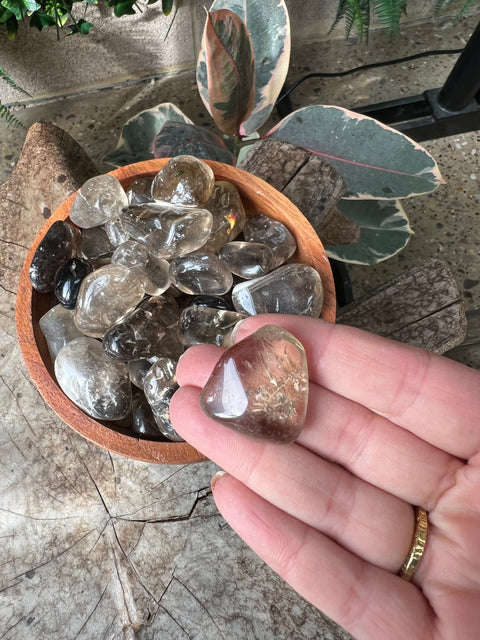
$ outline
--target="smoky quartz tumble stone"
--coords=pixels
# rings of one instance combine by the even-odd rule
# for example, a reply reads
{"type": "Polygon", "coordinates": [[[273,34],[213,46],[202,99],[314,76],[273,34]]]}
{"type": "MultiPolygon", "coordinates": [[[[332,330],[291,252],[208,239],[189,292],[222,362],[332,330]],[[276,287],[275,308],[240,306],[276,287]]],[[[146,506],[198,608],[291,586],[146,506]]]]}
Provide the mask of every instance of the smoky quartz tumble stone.
{"type": "Polygon", "coordinates": [[[59,303],[67,309],[74,309],[75,307],[81,284],[85,277],[92,272],[92,267],[88,261],[80,258],[72,258],[61,266],[56,275],[54,291],[59,303]]]}
{"type": "Polygon", "coordinates": [[[34,289],[42,293],[48,293],[54,289],[55,280],[55,276],[60,266],[75,255],[79,239],[79,231],[64,221],[55,221],[48,230],[36,250],[31,263],[29,271],[30,281],[34,289]]]}

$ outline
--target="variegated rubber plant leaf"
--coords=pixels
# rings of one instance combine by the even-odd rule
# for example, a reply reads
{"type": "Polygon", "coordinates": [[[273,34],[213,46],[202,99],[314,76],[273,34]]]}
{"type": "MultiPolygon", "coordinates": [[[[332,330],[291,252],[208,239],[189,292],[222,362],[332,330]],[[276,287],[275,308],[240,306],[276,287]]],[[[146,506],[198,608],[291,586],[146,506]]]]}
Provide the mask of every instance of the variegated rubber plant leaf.
{"type": "Polygon", "coordinates": [[[358,243],[325,247],[328,256],[339,261],[363,265],[373,265],[392,257],[406,246],[413,232],[409,224],[407,216],[398,200],[342,200],[336,205],[344,216],[360,226],[360,239],[358,243]]]}
{"type": "Polygon", "coordinates": [[[255,73],[252,44],[245,23],[234,13],[226,9],[208,12],[205,26],[202,46],[205,50],[205,57],[207,92],[200,94],[216,124],[222,132],[232,137],[239,137],[241,123],[252,113],[255,97],[255,73]]]}
{"type": "Polygon", "coordinates": [[[185,154],[194,156],[203,159],[208,159],[232,165],[235,164],[235,157],[220,137],[204,128],[191,124],[179,122],[166,122],[153,142],[153,153],[155,158],[172,157],[185,154]]]}
{"type": "Polygon", "coordinates": [[[171,121],[189,124],[194,124],[178,107],[170,103],[163,103],[153,108],[140,112],[125,123],[115,150],[104,157],[102,161],[106,164],[118,167],[145,160],[154,159],[154,143],[164,124],[171,121]]]}
{"type": "MultiPolygon", "coordinates": [[[[240,128],[241,137],[248,136],[262,126],[270,115],[287,76],[290,58],[291,41],[289,15],[284,0],[214,0],[210,10],[229,9],[240,17],[246,25],[252,41],[255,65],[255,105],[251,114],[242,124],[240,128]]],[[[206,63],[205,39],[200,50],[197,67],[197,80],[200,94],[208,109],[209,102],[206,63]]]]}
{"type": "Polygon", "coordinates": [[[335,106],[310,106],[298,110],[287,116],[266,135],[303,147],[322,157],[339,171],[345,180],[347,187],[345,197],[365,199],[395,199],[428,193],[436,189],[443,181],[435,160],[424,148],[403,134],[369,117],[335,106]]]}

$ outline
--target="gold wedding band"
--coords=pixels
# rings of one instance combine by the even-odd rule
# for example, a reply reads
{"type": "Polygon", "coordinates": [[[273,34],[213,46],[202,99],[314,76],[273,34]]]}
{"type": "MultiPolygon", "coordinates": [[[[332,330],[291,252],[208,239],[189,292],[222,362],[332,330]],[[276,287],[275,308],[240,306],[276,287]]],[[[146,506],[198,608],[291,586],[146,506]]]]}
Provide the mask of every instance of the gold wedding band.
{"type": "Polygon", "coordinates": [[[426,511],[422,508],[417,506],[415,508],[415,528],[411,547],[408,555],[398,574],[403,580],[410,581],[418,567],[424,553],[427,537],[428,523],[426,511]]]}

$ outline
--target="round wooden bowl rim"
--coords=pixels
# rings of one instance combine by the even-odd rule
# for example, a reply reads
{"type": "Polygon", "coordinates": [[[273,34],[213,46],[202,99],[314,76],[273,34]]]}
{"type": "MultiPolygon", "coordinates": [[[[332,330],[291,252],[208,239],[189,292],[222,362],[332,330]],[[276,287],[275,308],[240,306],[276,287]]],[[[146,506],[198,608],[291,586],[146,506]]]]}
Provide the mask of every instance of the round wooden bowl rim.
{"type": "MultiPolygon", "coordinates": [[[[74,430],[88,440],[109,451],[144,462],[167,464],[187,464],[206,460],[205,456],[185,442],[165,442],[145,440],[116,431],[94,420],[68,399],[49,372],[40,353],[34,332],[32,317],[33,290],[29,278],[29,269],[34,253],[46,232],[56,220],[66,220],[77,191],[65,200],[40,229],[26,256],[19,279],[16,308],[17,333],[20,347],[27,369],[33,383],[47,404],[74,430]]],[[[205,161],[210,165],[216,176],[234,183],[242,189],[248,188],[253,193],[284,205],[290,211],[296,211],[302,219],[302,226],[317,242],[319,251],[313,253],[307,244],[302,248],[311,263],[318,266],[324,287],[325,299],[321,317],[334,323],[336,311],[334,282],[329,263],[320,241],[314,230],[298,209],[284,196],[262,180],[240,169],[212,161],[205,161]],[[234,175],[226,177],[225,173],[234,175]],[[239,175],[236,181],[235,174],[239,175]]],[[[140,162],[108,172],[116,177],[127,187],[134,179],[147,176],[158,172],[169,159],[165,158],[140,162]]]]}

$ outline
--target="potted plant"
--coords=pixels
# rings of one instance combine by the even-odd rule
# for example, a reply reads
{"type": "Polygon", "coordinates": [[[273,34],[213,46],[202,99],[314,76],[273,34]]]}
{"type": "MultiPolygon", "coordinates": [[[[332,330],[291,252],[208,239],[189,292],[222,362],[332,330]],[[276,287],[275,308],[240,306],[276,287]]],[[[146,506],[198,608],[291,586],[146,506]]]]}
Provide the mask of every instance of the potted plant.
{"type": "Polygon", "coordinates": [[[108,165],[119,166],[157,157],[167,157],[186,153],[241,166],[251,145],[260,140],[276,139],[301,147],[326,160],[338,170],[345,182],[345,193],[337,206],[344,216],[359,227],[359,241],[345,245],[326,246],[330,257],[361,264],[374,264],[402,250],[412,233],[400,200],[433,191],[442,181],[436,162],[427,151],[404,135],[374,120],[337,106],[314,105],[295,111],[273,126],[269,126],[269,120],[286,78],[290,53],[290,32],[288,11],[284,0],[246,1],[240,4],[234,0],[216,0],[207,16],[197,67],[197,83],[200,95],[218,129],[218,133],[196,125],[171,103],[163,103],[138,114],[126,122],[115,150],[103,158],[108,165]]]}

